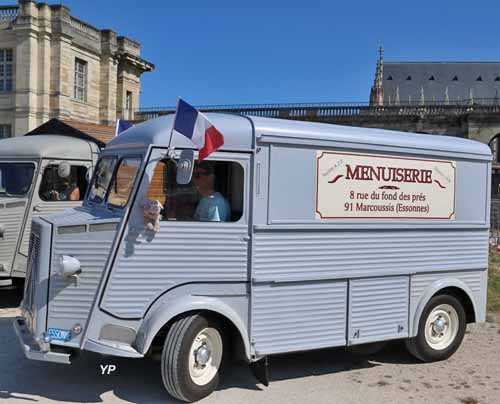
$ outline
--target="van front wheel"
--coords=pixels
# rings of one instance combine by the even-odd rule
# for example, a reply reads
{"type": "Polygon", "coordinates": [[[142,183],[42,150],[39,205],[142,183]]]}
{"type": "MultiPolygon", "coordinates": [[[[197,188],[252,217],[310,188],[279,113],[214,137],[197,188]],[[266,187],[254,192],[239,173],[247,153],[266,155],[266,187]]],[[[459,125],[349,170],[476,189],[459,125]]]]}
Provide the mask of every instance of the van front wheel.
{"type": "Polygon", "coordinates": [[[459,347],[464,337],[466,329],[466,316],[465,311],[461,303],[454,296],[448,295],[437,295],[432,298],[425,307],[419,322],[418,333],[416,337],[408,339],[406,343],[409,352],[418,359],[427,362],[439,361],[449,358],[459,347]]]}
{"type": "Polygon", "coordinates": [[[223,343],[222,332],[219,325],[210,319],[198,314],[182,318],[173,323],[167,334],[162,354],[162,376],[163,382],[169,394],[180,400],[190,402],[197,401],[207,396],[214,391],[218,384],[219,378],[219,370],[223,355],[223,343]]]}

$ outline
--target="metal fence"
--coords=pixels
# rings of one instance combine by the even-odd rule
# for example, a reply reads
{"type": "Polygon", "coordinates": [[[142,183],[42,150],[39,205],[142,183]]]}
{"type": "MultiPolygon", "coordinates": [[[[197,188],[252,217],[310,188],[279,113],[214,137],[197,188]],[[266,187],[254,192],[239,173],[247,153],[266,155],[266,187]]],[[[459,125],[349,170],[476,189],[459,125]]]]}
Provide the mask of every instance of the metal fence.
{"type": "Polygon", "coordinates": [[[500,198],[493,198],[491,199],[490,222],[490,233],[491,237],[498,238],[500,238],[500,198]]]}

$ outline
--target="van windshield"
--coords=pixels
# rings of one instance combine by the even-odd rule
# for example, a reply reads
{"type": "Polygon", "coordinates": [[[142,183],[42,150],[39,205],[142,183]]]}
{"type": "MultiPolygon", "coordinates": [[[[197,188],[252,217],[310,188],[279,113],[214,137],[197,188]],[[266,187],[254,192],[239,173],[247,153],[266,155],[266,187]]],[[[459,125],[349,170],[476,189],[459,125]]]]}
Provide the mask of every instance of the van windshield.
{"type": "Polygon", "coordinates": [[[96,203],[102,203],[106,196],[113,174],[117,159],[116,157],[104,157],[99,160],[92,182],[88,197],[89,200],[96,203]]]}
{"type": "Polygon", "coordinates": [[[32,163],[0,163],[0,197],[21,197],[26,195],[30,190],[35,169],[35,165],[32,163]]]}

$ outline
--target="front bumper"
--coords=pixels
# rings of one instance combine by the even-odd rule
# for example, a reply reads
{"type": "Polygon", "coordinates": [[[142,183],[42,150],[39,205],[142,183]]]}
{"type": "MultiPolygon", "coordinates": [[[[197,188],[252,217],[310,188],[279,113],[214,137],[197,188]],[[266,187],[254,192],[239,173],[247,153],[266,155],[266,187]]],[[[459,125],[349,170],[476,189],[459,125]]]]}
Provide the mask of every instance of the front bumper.
{"type": "Polygon", "coordinates": [[[43,351],[34,339],[27,326],[25,320],[21,316],[14,319],[14,327],[25,356],[31,360],[45,361],[66,364],[70,364],[70,354],[50,351],[43,351]]]}

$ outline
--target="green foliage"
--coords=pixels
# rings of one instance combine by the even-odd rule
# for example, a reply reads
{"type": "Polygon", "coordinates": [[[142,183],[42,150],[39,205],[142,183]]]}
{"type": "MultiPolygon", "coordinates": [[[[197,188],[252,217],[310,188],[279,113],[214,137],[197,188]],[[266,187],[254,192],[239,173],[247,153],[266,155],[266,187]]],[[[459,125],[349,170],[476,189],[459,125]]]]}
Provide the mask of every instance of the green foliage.
{"type": "Polygon", "coordinates": [[[488,311],[500,313],[500,253],[491,251],[489,257],[489,271],[488,294],[488,311]]]}

